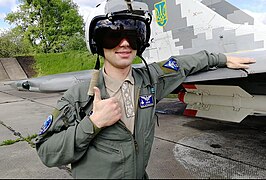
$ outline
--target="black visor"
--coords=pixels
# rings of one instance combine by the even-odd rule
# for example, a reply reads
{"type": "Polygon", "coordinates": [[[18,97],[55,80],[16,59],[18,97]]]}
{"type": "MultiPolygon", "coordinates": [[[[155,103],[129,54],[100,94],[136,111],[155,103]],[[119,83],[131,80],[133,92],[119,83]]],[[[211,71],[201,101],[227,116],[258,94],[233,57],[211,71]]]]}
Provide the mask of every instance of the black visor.
{"type": "Polygon", "coordinates": [[[137,54],[142,54],[142,53],[145,49],[147,46],[149,39],[150,35],[150,31],[149,22],[141,18],[129,16],[119,16],[119,18],[115,18],[109,19],[105,16],[106,17],[99,17],[94,21],[96,25],[92,25],[90,31],[93,38],[92,39],[98,48],[104,48],[111,49],[117,46],[121,41],[121,40],[125,38],[129,43],[132,49],[133,49],[137,50],[137,54]]]}
{"type": "Polygon", "coordinates": [[[96,38],[95,36],[96,43],[97,43],[102,47],[108,49],[112,49],[116,47],[122,40],[122,39],[126,39],[129,43],[132,49],[137,50],[138,46],[137,34],[136,30],[112,30],[109,28],[105,28],[101,29],[96,32],[96,38]]]}

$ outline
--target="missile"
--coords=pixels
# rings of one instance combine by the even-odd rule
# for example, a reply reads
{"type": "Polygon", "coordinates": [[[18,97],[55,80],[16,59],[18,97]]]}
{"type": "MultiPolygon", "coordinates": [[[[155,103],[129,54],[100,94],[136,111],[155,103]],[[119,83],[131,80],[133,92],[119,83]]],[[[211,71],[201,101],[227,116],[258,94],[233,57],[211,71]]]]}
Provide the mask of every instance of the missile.
{"type": "Polygon", "coordinates": [[[184,115],[188,116],[205,117],[203,118],[215,119],[232,122],[241,122],[246,116],[251,115],[266,115],[266,108],[264,105],[266,101],[266,97],[261,95],[251,95],[247,92],[238,86],[231,86],[219,85],[215,86],[211,85],[199,85],[183,84],[183,85],[187,92],[180,92],[178,96],[179,100],[187,104],[187,106],[184,112],[184,115]]]}

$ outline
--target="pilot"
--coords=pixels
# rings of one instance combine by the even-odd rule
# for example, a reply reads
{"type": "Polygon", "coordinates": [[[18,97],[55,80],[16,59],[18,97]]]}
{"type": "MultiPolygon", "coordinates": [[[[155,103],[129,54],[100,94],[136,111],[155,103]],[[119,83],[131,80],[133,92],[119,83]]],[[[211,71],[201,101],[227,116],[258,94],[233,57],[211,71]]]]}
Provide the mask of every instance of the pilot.
{"type": "MultiPolygon", "coordinates": [[[[52,167],[71,164],[73,178],[130,179],[136,179],[149,178],[146,172],[154,137],[156,104],[179,86],[187,76],[199,71],[205,71],[213,67],[248,68],[248,64],[254,60],[247,58],[227,57],[223,54],[216,54],[203,51],[190,55],[173,56],[156,63],[147,64],[142,56],[143,52],[148,45],[151,32],[150,28],[151,16],[148,12],[146,4],[139,2],[132,2],[131,7],[122,1],[118,4],[109,4],[113,1],[102,2],[95,10],[87,22],[86,29],[86,35],[89,52],[104,57],[104,64],[100,70],[96,85],[93,90],[93,97],[87,94],[91,82],[83,82],[69,89],[58,102],[56,107],[44,123],[35,142],[38,155],[46,166],[52,167]],[[137,56],[141,57],[146,65],[138,68],[132,68],[132,61],[137,56]]],[[[95,69],[99,69],[99,60],[95,69]]]]}

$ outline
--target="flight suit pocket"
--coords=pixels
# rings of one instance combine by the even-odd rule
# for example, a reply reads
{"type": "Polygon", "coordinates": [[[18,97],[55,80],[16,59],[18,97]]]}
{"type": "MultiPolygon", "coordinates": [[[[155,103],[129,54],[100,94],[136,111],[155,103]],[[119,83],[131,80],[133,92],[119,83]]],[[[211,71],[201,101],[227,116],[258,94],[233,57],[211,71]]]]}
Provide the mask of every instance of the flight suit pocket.
{"type": "Polygon", "coordinates": [[[110,154],[115,153],[120,155],[121,153],[121,151],[120,150],[109,145],[97,143],[95,143],[95,147],[99,150],[105,153],[110,154]]]}
{"type": "Polygon", "coordinates": [[[113,146],[109,144],[96,142],[94,141],[90,147],[89,147],[87,155],[88,160],[87,161],[91,163],[94,167],[98,167],[99,168],[94,168],[94,172],[90,172],[96,175],[94,177],[99,177],[99,175],[103,178],[119,179],[123,178],[124,174],[124,158],[122,150],[122,148],[116,147],[113,146]]]}

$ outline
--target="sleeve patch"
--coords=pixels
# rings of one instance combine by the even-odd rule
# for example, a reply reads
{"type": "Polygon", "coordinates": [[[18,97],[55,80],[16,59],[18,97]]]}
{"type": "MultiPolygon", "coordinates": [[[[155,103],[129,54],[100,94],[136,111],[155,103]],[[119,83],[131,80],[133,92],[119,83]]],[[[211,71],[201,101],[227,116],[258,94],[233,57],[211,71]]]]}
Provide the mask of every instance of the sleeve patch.
{"type": "Polygon", "coordinates": [[[179,66],[177,64],[176,60],[174,58],[170,58],[163,66],[164,67],[172,70],[177,71],[179,70],[179,66]]]}
{"type": "Polygon", "coordinates": [[[39,133],[39,135],[43,135],[51,126],[53,121],[53,115],[49,115],[45,121],[44,122],[39,133]]]}

